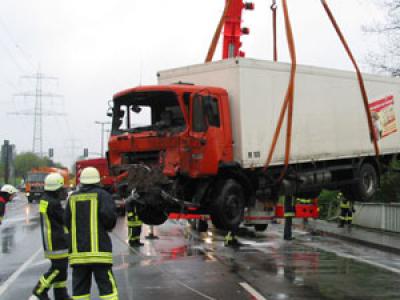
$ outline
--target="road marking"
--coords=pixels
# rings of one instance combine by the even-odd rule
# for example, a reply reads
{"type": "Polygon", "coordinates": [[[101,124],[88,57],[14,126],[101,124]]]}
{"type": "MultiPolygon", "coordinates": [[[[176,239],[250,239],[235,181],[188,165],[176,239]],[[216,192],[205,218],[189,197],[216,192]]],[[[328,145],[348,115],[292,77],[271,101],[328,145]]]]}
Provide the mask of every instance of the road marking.
{"type": "Polygon", "coordinates": [[[22,217],[6,218],[3,223],[4,224],[10,224],[19,222],[24,221],[32,221],[40,218],[38,217],[40,216],[32,216],[28,217],[22,217]]]}
{"type": "Polygon", "coordinates": [[[245,282],[241,282],[239,283],[254,299],[259,300],[268,300],[264,297],[251,286],[247,283],[245,282]]]}
{"type": "MultiPolygon", "coordinates": [[[[113,232],[110,234],[115,237],[119,242],[125,245],[143,259],[147,259],[148,257],[133,247],[130,246],[127,241],[120,237],[117,233],[113,232]]],[[[216,300],[216,298],[211,297],[187,285],[178,279],[175,279],[175,283],[176,282],[180,285],[186,288],[200,296],[204,297],[206,299],[212,300],[216,300]]],[[[155,265],[155,267],[159,269],[162,273],[169,275],[171,275],[171,273],[163,269],[161,266],[155,265]]]]}
{"type": "Polygon", "coordinates": [[[46,264],[48,264],[50,261],[48,259],[45,259],[41,260],[31,265],[31,267],[35,267],[40,266],[46,264]]]}
{"type": "Polygon", "coordinates": [[[15,271],[0,287],[0,296],[4,295],[3,294],[15,280],[19,277],[21,273],[25,271],[25,270],[39,254],[42,250],[42,248],[39,248],[24,264],[20,266],[20,268],[15,271]]]}
{"type": "Polygon", "coordinates": [[[178,280],[176,280],[177,283],[185,287],[195,293],[207,299],[212,300],[216,300],[216,298],[213,298],[209,296],[204,294],[197,290],[193,288],[192,288],[184,283],[178,280]]]}

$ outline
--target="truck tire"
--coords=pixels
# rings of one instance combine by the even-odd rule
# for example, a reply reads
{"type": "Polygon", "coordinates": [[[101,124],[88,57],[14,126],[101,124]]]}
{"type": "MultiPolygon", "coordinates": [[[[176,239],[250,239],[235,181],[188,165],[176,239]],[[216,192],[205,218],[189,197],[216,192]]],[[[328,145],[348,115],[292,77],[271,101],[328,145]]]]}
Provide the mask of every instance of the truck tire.
{"type": "Polygon", "coordinates": [[[359,172],[359,179],[357,183],[353,185],[348,189],[343,191],[344,196],[350,200],[355,201],[366,202],[371,201],[373,197],[377,191],[378,187],[378,183],[379,177],[376,169],[371,163],[365,163],[360,166],[359,172]]]}
{"type": "Polygon", "coordinates": [[[27,197],[28,203],[32,203],[33,201],[33,197],[29,196],[27,197]]]}
{"type": "Polygon", "coordinates": [[[258,232],[265,232],[263,231],[267,230],[268,226],[268,224],[257,224],[255,225],[254,226],[255,230],[258,232]]]}
{"type": "Polygon", "coordinates": [[[165,211],[156,207],[151,207],[147,206],[149,207],[141,207],[137,209],[137,211],[139,218],[144,224],[149,225],[155,226],[162,225],[168,218],[168,216],[165,211]]]}
{"type": "Polygon", "coordinates": [[[208,228],[208,222],[204,220],[198,220],[197,225],[197,231],[201,233],[206,232],[207,232],[208,228]]]}
{"type": "Polygon", "coordinates": [[[144,204],[137,204],[137,212],[140,220],[144,223],[148,225],[152,225],[157,226],[163,224],[168,218],[168,213],[161,204],[162,204],[162,200],[160,194],[160,189],[154,188],[146,193],[145,193],[140,196],[144,204]]]}
{"type": "Polygon", "coordinates": [[[210,210],[211,220],[213,224],[217,229],[226,230],[230,230],[238,228],[240,223],[241,223],[244,212],[245,200],[244,192],[242,186],[236,181],[232,179],[227,179],[229,180],[221,181],[219,186],[217,186],[216,192],[214,195],[213,203],[210,210]]]}

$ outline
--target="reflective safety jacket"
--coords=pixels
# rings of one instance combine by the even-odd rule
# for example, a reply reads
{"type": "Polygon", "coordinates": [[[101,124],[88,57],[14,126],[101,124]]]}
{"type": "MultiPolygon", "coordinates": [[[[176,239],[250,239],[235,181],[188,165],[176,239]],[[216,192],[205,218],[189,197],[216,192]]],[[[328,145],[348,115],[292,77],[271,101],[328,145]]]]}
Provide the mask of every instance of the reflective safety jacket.
{"type": "Polygon", "coordinates": [[[65,214],[66,225],[70,232],[70,253],[69,260],[71,265],[88,264],[112,264],[112,245],[111,240],[107,232],[112,230],[116,223],[117,217],[115,205],[110,194],[96,185],[84,185],[78,191],[71,194],[68,201],[65,214]]]}
{"type": "Polygon", "coordinates": [[[342,199],[340,202],[340,208],[345,209],[350,209],[351,205],[350,201],[346,200],[347,199],[342,199]]]}
{"type": "Polygon", "coordinates": [[[54,197],[53,193],[46,192],[41,198],[39,206],[42,240],[44,249],[45,257],[51,259],[62,259],[68,257],[68,242],[67,244],[68,231],[64,224],[64,209],[62,208],[60,200],[54,197]]]}

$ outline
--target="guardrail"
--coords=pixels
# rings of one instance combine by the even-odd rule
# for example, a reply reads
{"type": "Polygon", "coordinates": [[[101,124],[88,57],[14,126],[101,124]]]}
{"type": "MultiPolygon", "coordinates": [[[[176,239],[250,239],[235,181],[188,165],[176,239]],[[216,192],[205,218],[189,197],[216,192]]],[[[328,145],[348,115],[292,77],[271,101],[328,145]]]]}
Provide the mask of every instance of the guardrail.
{"type": "Polygon", "coordinates": [[[353,218],[353,223],[360,226],[388,231],[396,232],[400,232],[400,203],[355,203],[354,208],[355,206],[356,212],[353,218]]]}

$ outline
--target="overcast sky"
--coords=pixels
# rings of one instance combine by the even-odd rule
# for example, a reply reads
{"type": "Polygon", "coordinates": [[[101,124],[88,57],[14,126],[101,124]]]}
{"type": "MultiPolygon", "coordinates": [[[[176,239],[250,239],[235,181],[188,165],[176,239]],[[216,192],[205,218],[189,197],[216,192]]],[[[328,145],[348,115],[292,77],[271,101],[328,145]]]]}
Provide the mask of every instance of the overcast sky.
{"type": "MultiPolygon", "coordinates": [[[[52,116],[43,118],[43,137],[45,150],[52,146],[55,150],[55,160],[70,166],[76,157],[83,153],[83,148],[88,147],[90,152],[100,152],[100,126],[94,124],[95,120],[108,121],[106,114],[108,100],[118,91],[141,84],[155,84],[158,70],[203,62],[211,39],[224,7],[224,0],[70,0],[66,1],[44,0],[0,0],[0,142],[7,138],[16,145],[18,152],[31,151],[33,139],[33,118],[7,114],[16,111],[33,111],[34,97],[13,97],[18,93],[35,91],[35,81],[22,79],[21,76],[32,75],[39,70],[44,74],[59,79],[43,82],[42,92],[60,94],[63,98],[43,98],[43,107],[45,111],[66,113],[66,117],[52,116]]],[[[299,63],[341,69],[352,69],[349,61],[318,0],[288,0],[289,8],[293,23],[299,63]]],[[[369,51],[378,49],[376,40],[362,33],[362,26],[382,20],[382,15],[370,0],[329,0],[332,9],[364,71],[366,71],[365,59],[369,51]]],[[[250,28],[251,34],[243,39],[243,49],[247,57],[271,60],[272,54],[270,0],[254,0],[257,10],[245,12],[243,25],[250,28]]],[[[288,61],[287,47],[282,24],[282,9],[279,7],[279,40],[280,60],[288,61]]],[[[219,48],[214,59],[221,59],[221,52],[219,48]]]]}

